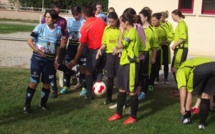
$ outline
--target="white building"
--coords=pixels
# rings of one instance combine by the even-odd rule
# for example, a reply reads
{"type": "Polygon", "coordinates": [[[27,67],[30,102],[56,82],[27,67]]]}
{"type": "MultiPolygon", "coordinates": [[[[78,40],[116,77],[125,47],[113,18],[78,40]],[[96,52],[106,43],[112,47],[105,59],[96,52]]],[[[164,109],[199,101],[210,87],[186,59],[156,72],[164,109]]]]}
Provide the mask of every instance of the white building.
{"type": "Polygon", "coordinates": [[[172,23],[175,28],[178,24],[172,20],[171,16],[171,12],[176,9],[180,9],[185,16],[185,20],[187,23],[189,30],[189,54],[192,55],[199,55],[210,56],[215,57],[215,0],[109,0],[109,7],[114,7],[119,16],[121,15],[125,8],[131,7],[135,9],[138,14],[143,7],[147,6],[150,7],[153,11],[153,13],[164,11],[168,10],[170,15],[168,19],[168,21],[172,23]]]}

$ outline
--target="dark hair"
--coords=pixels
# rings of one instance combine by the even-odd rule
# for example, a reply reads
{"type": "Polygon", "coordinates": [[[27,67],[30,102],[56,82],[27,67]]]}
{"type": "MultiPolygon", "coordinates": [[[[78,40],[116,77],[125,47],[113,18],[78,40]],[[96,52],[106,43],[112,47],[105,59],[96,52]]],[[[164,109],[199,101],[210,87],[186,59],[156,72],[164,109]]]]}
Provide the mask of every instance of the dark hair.
{"type": "Polygon", "coordinates": [[[140,15],[135,15],[134,18],[136,23],[137,23],[141,25],[143,25],[143,23],[142,23],[140,15]]]}
{"type": "Polygon", "coordinates": [[[57,20],[59,16],[58,17],[58,13],[54,10],[46,10],[45,15],[44,13],[44,18],[48,12],[53,20],[57,20]]]}
{"type": "Polygon", "coordinates": [[[140,11],[148,11],[148,12],[150,15],[151,17],[152,13],[152,11],[149,7],[145,7],[140,11]]]}
{"type": "Polygon", "coordinates": [[[128,8],[124,10],[123,15],[125,13],[129,13],[133,15],[136,15],[136,11],[132,8],[128,8]]]}
{"type": "Polygon", "coordinates": [[[81,7],[79,6],[75,6],[71,8],[71,11],[73,16],[78,14],[82,12],[81,9],[81,7]]]}
{"type": "Polygon", "coordinates": [[[56,1],[52,3],[51,3],[50,7],[53,8],[61,8],[61,4],[57,1],[56,1]]]}
{"type": "Polygon", "coordinates": [[[115,11],[114,7],[109,7],[108,10],[109,13],[109,10],[113,10],[115,13],[115,11]]]}
{"type": "Polygon", "coordinates": [[[102,10],[103,8],[103,7],[102,3],[98,2],[94,2],[91,6],[92,6],[94,11],[97,10],[96,7],[97,5],[101,5],[102,10]]]}
{"type": "Polygon", "coordinates": [[[177,8],[176,10],[173,10],[172,13],[179,16],[179,17],[184,18],[186,17],[181,13],[181,10],[180,12],[177,8]]]}
{"type": "Polygon", "coordinates": [[[128,21],[129,24],[133,26],[134,21],[135,23],[134,15],[130,13],[126,12],[124,13],[122,13],[124,14],[120,17],[122,22],[124,22],[128,21]]]}
{"type": "Polygon", "coordinates": [[[151,16],[157,18],[159,21],[162,15],[161,13],[155,13],[151,16]]]}
{"type": "Polygon", "coordinates": [[[108,18],[112,19],[117,20],[117,26],[116,26],[118,29],[120,24],[118,16],[116,12],[111,12],[108,14],[108,18]]]}
{"type": "Polygon", "coordinates": [[[94,11],[92,7],[93,6],[86,6],[82,7],[82,13],[86,15],[88,17],[94,17],[95,16],[94,11]]]}
{"type": "Polygon", "coordinates": [[[147,17],[147,21],[150,22],[151,20],[151,15],[149,11],[147,10],[142,10],[138,13],[141,14],[146,17],[147,17]]]}

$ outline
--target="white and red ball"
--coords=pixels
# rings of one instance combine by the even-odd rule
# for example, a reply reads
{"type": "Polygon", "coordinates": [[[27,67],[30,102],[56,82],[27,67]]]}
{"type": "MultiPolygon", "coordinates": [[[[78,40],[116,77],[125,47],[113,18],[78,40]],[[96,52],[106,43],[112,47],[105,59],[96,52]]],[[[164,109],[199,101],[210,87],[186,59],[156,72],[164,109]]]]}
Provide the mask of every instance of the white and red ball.
{"type": "Polygon", "coordinates": [[[106,91],[107,90],[106,86],[104,82],[95,82],[92,89],[93,89],[94,94],[98,96],[99,96],[103,95],[106,91]]]}

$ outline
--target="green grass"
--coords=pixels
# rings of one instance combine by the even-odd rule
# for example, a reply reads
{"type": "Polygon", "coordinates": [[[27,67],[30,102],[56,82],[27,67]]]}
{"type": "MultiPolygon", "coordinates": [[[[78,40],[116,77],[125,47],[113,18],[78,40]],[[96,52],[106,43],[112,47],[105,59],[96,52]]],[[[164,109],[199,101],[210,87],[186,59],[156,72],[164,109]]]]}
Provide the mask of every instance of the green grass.
{"type": "MultiPolygon", "coordinates": [[[[65,95],[60,95],[57,99],[50,98],[48,102],[49,111],[41,111],[38,107],[40,100],[41,83],[32,101],[32,113],[29,115],[25,115],[22,110],[25,97],[25,91],[29,81],[29,69],[11,68],[0,68],[0,134],[44,134],[42,133],[50,134],[172,134],[192,134],[205,133],[212,134],[215,130],[215,117],[213,113],[209,115],[207,122],[207,126],[205,130],[201,131],[197,129],[198,121],[199,121],[198,116],[192,116],[192,124],[188,125],[184,125],[179,122],[180,118],[179,105],[179,99],[172,96],[169,92],[169,88],[166,86],[158,86],[153,92],[149,92],[145,100],[140,102],[138,114],[138,122],[130,125],[123,125],[123,121],[129,117],[126,114],[127,109],[124,110],[123,117],[121,120],[113,122],[108,122],[107,118],[116,112],[113,110],[109,110],[107,105],[103,105],[104,97],[98,97],[91,102],[88,102],[82,98],[79,97],[79,91],[71,90],[71,92],[65,95]]],[[[117,94],[115,91],[113,98],[116,98],[117,94]]]]}
{"type": "Polygon", "coordinates": [[[22,24],[24,25],[16,24],[0,24],[0,32],[1,34],[5,33],[9,33],[22,32],[31,32],[34,28],[35,26],[26,25],[22,24]]]}
{"type": "Polygon", "coordinates": [[[0,18],[0,22],[3,21],[3,22],[6,21],[18,22],[27,23],[38,23],[38,20],[28,20],[14,19],[0,18]]]}

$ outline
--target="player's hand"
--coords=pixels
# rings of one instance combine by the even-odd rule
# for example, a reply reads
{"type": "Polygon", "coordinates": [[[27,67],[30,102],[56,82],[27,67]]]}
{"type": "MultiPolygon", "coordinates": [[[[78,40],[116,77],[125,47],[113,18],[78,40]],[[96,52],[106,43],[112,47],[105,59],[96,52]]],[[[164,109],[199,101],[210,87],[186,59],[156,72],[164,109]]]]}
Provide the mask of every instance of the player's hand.
{"type": "Polygon", "coordinates": [[[99,48],[96,55],[96,61],[99,57],[99,56],[103,55],[102,54],[101,50],[99,48]]]}
{"type": "Polygon", "coordinates": [[[172,45],[171,49],[174,50],[175,50],[176,46],[174,45],[172,45]]]}
{"type": "Polygon", "coordinates": [[[41,57],[46,57],[45,53],[39,50],[37,52],[40,56],[41,57]]]}
{"type": "Polygon", "coordinates": [[[76,65],[76,61],[75,60],[71,60],[66,66],[70,69],[71,69],[76,65]]]}
{"type": "Polygon", "coordinates": [[[181,114],[184,115],[186,114],[185,108],[181,108],[180,111],[181,114]]]}

